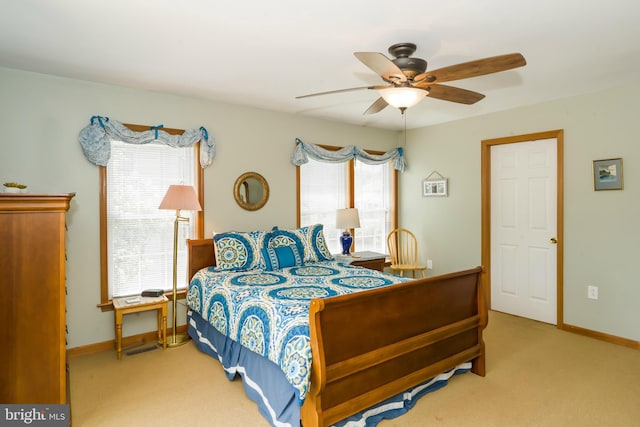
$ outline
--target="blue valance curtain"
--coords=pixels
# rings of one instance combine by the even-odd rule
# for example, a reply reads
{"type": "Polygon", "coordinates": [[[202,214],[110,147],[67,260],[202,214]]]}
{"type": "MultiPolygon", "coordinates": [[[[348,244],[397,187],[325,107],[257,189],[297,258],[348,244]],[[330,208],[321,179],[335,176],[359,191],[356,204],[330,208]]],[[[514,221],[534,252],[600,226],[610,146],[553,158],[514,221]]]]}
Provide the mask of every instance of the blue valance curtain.
{"type": "Polygon", "coordinates": [[[398,147],[381,155],[376,155],[370,154],[358,147],[351,145],[336,151],[326,150],[314,144],[304,142],[296,137],[296,147],[294,152],[291,157],[292,163],[297,166],[307,163],[309,157],[315,160],[335,163],[344,162],[352,159],[356,159],[367,164],[382,164],[393,160],[394,169],[404,172],[406,164],[402,148],[398,147]]]}
{"type": "Polygon", "coordinates": [[[80,131],[79,141],[85,156],[91,163],[100,166],[106,166],[109,160],[111,152],[109,142],[113,139],[133,144],[145,144],[153,142],[160,142],[172,147],[189,147],[200,141],[200,162],[202,168],[209,166],[212,162],[215,155],[215,142],[209,138],[207,130],[203,127],[196,129],[186,129],[182,135],[172,135],[162,130],[162,124],[142,132],[133,131],[118,121],[111,120],[107,117],[93,116],[87,126],[80,131]]]}

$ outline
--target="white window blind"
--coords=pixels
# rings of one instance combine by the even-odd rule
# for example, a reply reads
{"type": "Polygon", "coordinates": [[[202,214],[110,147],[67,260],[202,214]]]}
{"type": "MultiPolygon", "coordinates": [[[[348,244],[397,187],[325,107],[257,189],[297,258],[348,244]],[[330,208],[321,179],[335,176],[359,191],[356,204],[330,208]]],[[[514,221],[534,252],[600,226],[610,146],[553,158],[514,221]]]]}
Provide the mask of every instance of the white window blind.
{"type": "Polygon", "coordinates": [[[392,228],[391,207],[391,168],[389,163],[380,165],[369,165],[356,160],[354,176],[354,203],[359,213],[361,227],[355,231],[355,247],[359,250],[364,250],[387,254],[386,237],[392,228]]]}
{"type": "MultiPolygon", "coordinates": [[[[339,163],[329,163],[309,159],[310,162],[300,165],[300,218],[301,226],[322,223],[328,246],[332,253],[340,253],[342,249],[339,240],[342,230],[335,229],[336,209],[349,207],[349,162],[339,163]]],[[[386,237],[392,228],[391,207],[392,201],[391,164],[369,165],[355,160],[354,175],[354,207],[358,208],[361,227],[355,230],[355,241],[354,246],[356,251],[373,251],[387,254],[386,237]]]]}
{"type": "MultiPolygon", "coordinates": [[[[175,211],[161,210],[158,207],[170,184],[194,185],[196,179],[194,146],[187,148],[176,148],[154,143],[140,145],[111,141],[111,156],[107,169],[107,234],[109,298],[137,294],[149,288],[173,289],[173,239],[175,211]]],[[[195,212],[181,211],[181,215],[190,217],[190,221],[179,223],[177,280],[179,289],[186,287],[186,239],[194,235],[195,212]]]]}
{"type": "Polygon", "coordinates": [[[339,240],[342,230],[337,230],[335,226],[336,218],[336,210],[347,207],[348,198],[347,194],[348,188],[348,163],[328,163],[309,159],[309,162],[300,166],[300,218],[301,226],[311,225],[320,223],[324,225],[324,234],[328,247],[332,253],[341,253],[342,251],[339,240]]]}

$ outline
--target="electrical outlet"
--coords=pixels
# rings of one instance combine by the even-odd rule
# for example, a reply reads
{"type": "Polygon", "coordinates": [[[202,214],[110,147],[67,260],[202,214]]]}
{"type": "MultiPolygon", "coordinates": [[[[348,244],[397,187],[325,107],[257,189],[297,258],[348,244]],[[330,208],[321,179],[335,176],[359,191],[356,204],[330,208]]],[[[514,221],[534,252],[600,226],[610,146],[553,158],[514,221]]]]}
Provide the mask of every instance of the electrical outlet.
{"type": "Polygon", "coordinates": [[[598,287],[594,286],[588,286],[588,291],[587,295],[589,299],[597,300],[598,298],[598,287]]]}
{"type": "Polygon", "coordinates": [[[433,264],[431,259],[428,259],[427,262],[427,268],[429,269],[433,269],[433,264]]]}

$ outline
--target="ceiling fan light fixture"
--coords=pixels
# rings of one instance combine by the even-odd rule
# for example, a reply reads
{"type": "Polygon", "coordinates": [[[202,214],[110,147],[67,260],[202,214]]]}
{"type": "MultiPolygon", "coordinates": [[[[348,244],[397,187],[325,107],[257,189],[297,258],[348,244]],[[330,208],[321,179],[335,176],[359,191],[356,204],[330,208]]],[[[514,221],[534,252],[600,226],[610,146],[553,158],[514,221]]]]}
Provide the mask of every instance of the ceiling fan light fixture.
{"type": "Polygon", "coordinates": [[[428,92],[427,90],[410,87],[390,87],[378,89],[378,91],[384,100],[390,105],[401,110],[404,110],[417,104],[427,96],[428,92]]]}

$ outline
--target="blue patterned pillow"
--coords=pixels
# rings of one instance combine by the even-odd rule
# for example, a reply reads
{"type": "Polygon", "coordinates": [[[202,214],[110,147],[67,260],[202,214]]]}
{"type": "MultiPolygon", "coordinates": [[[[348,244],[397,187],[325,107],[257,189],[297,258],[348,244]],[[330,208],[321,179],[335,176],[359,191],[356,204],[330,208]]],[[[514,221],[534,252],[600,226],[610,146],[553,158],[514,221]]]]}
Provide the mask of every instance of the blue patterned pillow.
{"type": "Polygon", "coordinates": [[[302,240],[304,248],[304,262],[315,262],[333,260],[334,258],[327,246],[323,231],[323,224],[317,224],[290,230],[290,231],[302,240]]]}
{"type": "Polygon", "coordinates": [[[304,245],[302,237],[298,234],[291,231],[275,229],[268,233],[265,239],[265,247],[271,247],[275,248],[285,246],[295,246],[299,254],[304,254],[304,245]]]}
{"type": "Polygon", "coordinates": [[[304,251],[304,246],[300,236],[289,231],[285,230],[280,230],[275,226],[272,231],[268,233],[265,239],[265,244],[262,253],[267,270],[272,270],[299,265],[304,265],[303,257],[304,251]]]}
{"type": "Polygon", "coordinates": [[[262,255],[261,250],[265,245],[265,241],[267,233],[263,231],[239,232],[232,231],[214,235],[214,245],[216,261],[216,269],[237,271],[264,268],[265,264],[262,255]]]}
{"type": "Polygon", "coordinates": [[[265,270],[276,270],[288,267],[303,265],[303,262],[301,254],[296,245],[290,245],[286,246],[270,247],[261,249],[266,266],[265,270]]]}

